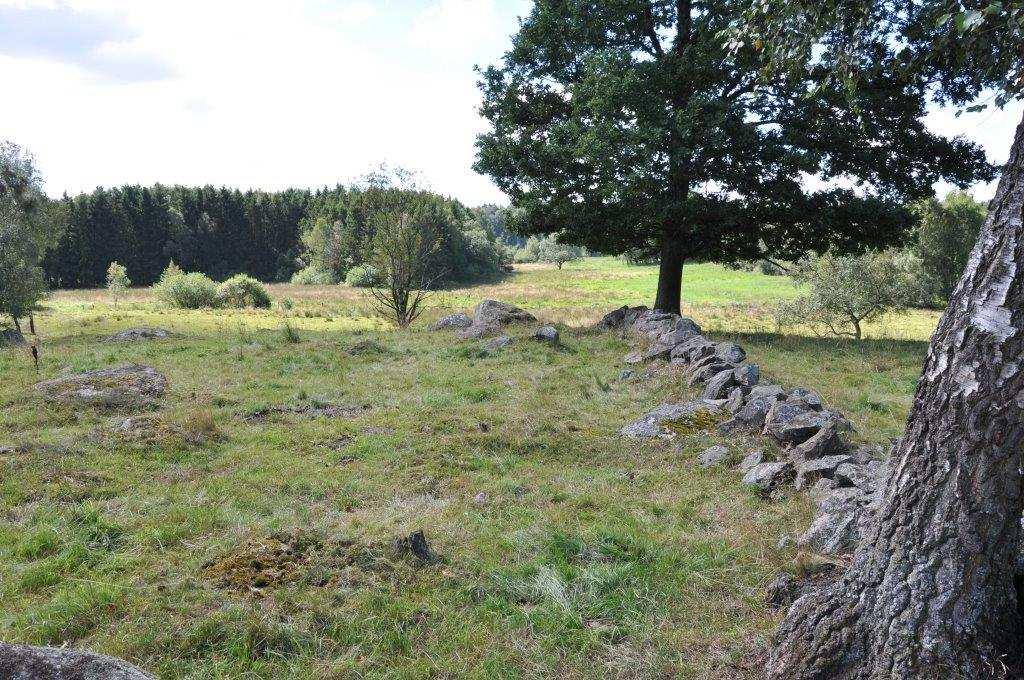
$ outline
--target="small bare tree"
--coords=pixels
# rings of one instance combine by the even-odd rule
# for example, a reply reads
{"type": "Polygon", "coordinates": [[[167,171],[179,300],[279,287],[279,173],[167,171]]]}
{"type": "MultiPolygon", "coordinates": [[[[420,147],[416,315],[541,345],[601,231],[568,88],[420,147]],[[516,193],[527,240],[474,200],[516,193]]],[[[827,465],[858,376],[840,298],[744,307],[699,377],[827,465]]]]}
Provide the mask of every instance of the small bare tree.
{"type": "Polygon", "coordinates": [[[436,256],[441,245],[437,227],[428,220],[414,217],[406,213],[387,212],[378,214],[373,220],[375,229],[371,263],[378,271],[382,280],[381,285],[370,290],[376,311],[383,316],[393,320],[401,328],[407,327],[421,315],[424,304],[435,285],[443,278],[444,272],[436,266],[436,256]]]}

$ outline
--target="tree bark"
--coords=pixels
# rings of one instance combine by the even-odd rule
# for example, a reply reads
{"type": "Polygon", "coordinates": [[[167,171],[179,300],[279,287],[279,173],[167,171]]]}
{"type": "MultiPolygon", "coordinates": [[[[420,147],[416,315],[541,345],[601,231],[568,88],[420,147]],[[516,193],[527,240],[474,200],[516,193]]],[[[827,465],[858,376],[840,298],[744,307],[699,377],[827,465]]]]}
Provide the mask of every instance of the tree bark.
{"type": "Polygon", "coordinates": [[[782,624],[767,672],[772,680],[873,680],[1019,677],[1022,622],[1015,585],[1015,565],[1020,549],[1022,502],[1021,474],[1024,416],[1024,124],[1022,120],[986,222],[966,268],[931,343],[905,434],[893,454],[892,470],[873,519],[845,574],[833,583],[796,601],[782,624]]]}
{"type": "Polygon", "coordinates": [[[684,260],[681,244],[677,236],[668,232],[664,235],[660,263],[657,293],[654,308],[658,311],[681,314],[681,283],[684,260]]]}

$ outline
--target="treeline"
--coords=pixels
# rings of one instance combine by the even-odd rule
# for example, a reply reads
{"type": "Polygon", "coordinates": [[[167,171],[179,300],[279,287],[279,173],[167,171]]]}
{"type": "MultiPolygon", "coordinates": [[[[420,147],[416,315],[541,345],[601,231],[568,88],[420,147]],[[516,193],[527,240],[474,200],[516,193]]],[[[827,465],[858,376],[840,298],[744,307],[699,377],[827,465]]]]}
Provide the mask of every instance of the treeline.
{"type": "Polygon", "coordinates": [[[388,191],[414,197],[418,206],[429,205],[442,224],[452,280],[471,280],[493,272],[501,265],[501,241],[506,240],[504,210],[493,206],[470,209],[457,201],[426,192],[373,187],[340,187],[315,191],[294,189],[278,192],[221,188],[154,185],[99,188],[90,193],[57,200],[60,238],[41,263],[48,283],[52,288],[90,288],[104,285],[108,267],[114,260],[124,265],[134,285],[152,285],[172,260],[185,271],[200,272],[220,281],[240,272],[268,282],[289,281],[301,268],[330,262],[333,281],[343,280],[346,270],[365,261],[373,230],[364,218],[368,211],[388,191]]]}

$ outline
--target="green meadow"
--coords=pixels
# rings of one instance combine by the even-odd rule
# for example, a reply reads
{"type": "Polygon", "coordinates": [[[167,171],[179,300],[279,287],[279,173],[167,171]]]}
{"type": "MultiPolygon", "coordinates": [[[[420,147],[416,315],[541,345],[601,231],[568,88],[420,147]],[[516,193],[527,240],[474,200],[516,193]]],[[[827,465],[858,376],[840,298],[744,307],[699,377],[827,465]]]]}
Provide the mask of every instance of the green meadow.
{"type": "MultiPolygon", "coordinates": [[[[618,429],[659,403],[694,396],[673,371],[622,377],[629,340],[589,329],[602,314],[622,304],[651,303],[658,270],[592,257],[563,268],[526,264],[501,282],[439,293],[424,318],[409,330],[395,331],[373,315],[363,293],[347,287],[271,286],[272,309],[180,311],[163,307],[141,288],[116,301],[105,291],[54,292],[36,321],[41,356],[38,374],[25,350],[0,351],[0,640],[82,647],[126,658],[163,678],[759,678],[759,656],[780,616],[763,603],[764,586],[796,558],[778,539],[806,528],[812,514],[811,502],[795,493],[774,501],[745,490],[729,467],[706,470],[696,464],[696,455],[711,444],[726,444],[736,461],[764,441],[696,433],[670,441],[638,442],[618,437],[618,429]],[[32,386],[42,378],[133,362],[153,365],[170,379],[168,395],[152,410],[127,415],[44,403],[32,386]],[[444,312],[468,310],[485,297],[513,302],[560,328],[562,347],[536,344],[522,328],[511,346],[494,354],[426,325],[444,312]],[[105,341],[114,332],[139,325],[166,328],[173,338],[125,345],[105,341]],[[439,559],[426,564],[395,549],[394,541],[421,530],[439,559]]],[[[814,389],[855,423],[859,441],[884,445],[900,433],[937,313],[916,311],[872,324],[862,342],[817,337],[805,329],[779,331],[770,314],[776,302],[797,293],[788,279],[700,264],[684,270],[685,311],[716,338],[738,341],[771,382],[814,389]]]]}

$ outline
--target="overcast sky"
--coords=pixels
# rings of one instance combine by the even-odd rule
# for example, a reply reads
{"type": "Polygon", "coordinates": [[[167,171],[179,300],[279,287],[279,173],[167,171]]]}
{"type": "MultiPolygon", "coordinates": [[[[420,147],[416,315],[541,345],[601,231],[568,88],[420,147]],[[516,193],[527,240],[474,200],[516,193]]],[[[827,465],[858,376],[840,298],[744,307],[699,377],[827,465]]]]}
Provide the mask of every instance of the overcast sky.
{"type": "MultiPolygon", "coordinates": [[[[473,66],[496,61],[531,3],[526,0],[0,0],[0,75],[4,100],[0,108],[0,137],[11,138],[34,152],[52,195],[128,183],[207,184],[276,189],[293,186],[316,187],[352,180],[383,162],[420,171],[431,188],[473,204],[505,200],[489,180],[472,172],[475,135],[485,127],[475,110],[479,100],[473,66]]],[[[956,117],[938,110],[928,120],[943,134],[963,134],[983,144],[993,162],[1004,162],[1022,106],[956,117]]],[[[976,194],[988,198],[993,188],[978,187],[976,194]]]]}

